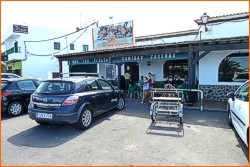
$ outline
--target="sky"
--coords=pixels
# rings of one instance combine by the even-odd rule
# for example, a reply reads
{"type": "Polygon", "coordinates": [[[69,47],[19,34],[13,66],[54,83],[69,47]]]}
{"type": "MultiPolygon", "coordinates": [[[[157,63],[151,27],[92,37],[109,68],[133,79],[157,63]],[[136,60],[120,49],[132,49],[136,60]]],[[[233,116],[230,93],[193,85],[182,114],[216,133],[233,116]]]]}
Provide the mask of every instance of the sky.
{"type": "Polygon", "coordinates": [[[57,1],[53,2],[47,1],[27,1],[23,2],[10,1],[1,2],[1,36],[14,24],[16,24],[45,27],[72,32],[76,30],[76,27],[83,27],[97,20],[100,26],[116,23],[132,20],[134,21],[134,36],[140,36],[165,33],[188,30],[194,29],[198,29],[198,25],[193,21],[200,18],[205,11],[210,17],[245,12],[249,11],[249,1],[220,1],[222,2],[214,1],[207,2],[209,1],[194,2],[190,1],[186,2],[168,1],[149,2],[117,1],[118,2],[110,1],[102,2],[72,1],[57,1]],[[113,20],[108,18],[113,15],[113,20]]]}

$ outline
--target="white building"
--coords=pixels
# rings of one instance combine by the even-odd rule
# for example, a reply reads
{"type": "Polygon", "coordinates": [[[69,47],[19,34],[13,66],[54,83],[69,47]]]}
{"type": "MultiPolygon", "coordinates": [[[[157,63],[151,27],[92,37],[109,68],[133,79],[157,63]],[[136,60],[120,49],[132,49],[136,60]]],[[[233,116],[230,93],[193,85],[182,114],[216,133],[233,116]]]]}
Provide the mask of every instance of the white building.
{"type": "MultiPolygon", "coordinates": [[[[249,12],[221,16],[209,17],[205,23],[200,19],[194,21],[197,23],[197,30],[191,30],[169,33],[135,37],[135,46],[116,49],[110,49],[96,52],[67,54],[57,56],[63,65],[60,67],[62,71],[69,69],[66,65],[67,60],[78,60],[85,61],[95,57],[103,59],[109,59],[109,62],[121,66],[117,73],[122,75],[123,77],[125,70],[130,70],[133,80],[138,81],[141,75],[145,76],[149,72],[153,73],[156,82],[163,82],[167,76],[180,75],[183,79],[184,75],[188,75],[190,83],[203,91],[206,99],[221,100],[226,100],[226,93],[233,91],[241,84],[235,75],[237,73],[248,74],[248,58],[249,50],[248,45],[249,27],[249,12]],[[237,67],[233,68],[228,71],[222,64],[229,60],[233,60],[237,67]]],[[[98,73],[103,74],[105,71],[105,64],[101,63],[98,73]]]]}
{"type": "Polygon", "coordinates": [[[2,60],[7,64],[9,69],[13,72],[17,72],[24,77],[37,77],[46,79],[52,77],[52,73],[59,73],[58,60],[53,56],[58,54],[62,54],[88,51],[92,46],[92,38],[91,33],[86,33],[91,32],[91,28],[96,25],[94,24],[88,28],[85,33],[85,29],[72,30],[72,32],[65,32],[54,29],[23,25],[14,25],[7,30],[2,37],[2,44],[5,48],[5,50],[2,54],[2,60]]]}

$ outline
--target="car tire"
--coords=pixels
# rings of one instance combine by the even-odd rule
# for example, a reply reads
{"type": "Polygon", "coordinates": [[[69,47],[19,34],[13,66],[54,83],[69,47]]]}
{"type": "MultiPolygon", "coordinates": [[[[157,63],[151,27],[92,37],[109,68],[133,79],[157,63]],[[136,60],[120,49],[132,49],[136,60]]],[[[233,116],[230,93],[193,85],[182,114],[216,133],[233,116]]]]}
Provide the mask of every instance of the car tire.
{"type": "Polygon", "coordinates": [[[117,110],[118,109],[119,110],[123,110],[125,107],[125,98],[120,97],[118,100],[117,110]]]}
{"type": "Polygon", "coordinates": [[[228,123],[230,127],[233,127],[231,114],[230,107],[229,103],[227,109],[228,107],[228,123]]]}
{"type": "Polygon", "coordinates": [[[39,124],[42,125],[47,125],[49,123],[39,121],[35,121],[39,124]]]}
{"type": "Polygon", "coordinates": [[[76,123],[77,127],[81,129],[82,130],[88,129],[91,125],[93,118],[93,112],[89,107],[85,107],[82,111],[79,118],[78,122],[76,123]]]}
{"type": "Polygon", "coordinates": [[[8,114],[12,116],[16,116],[20,115],[23,111],[23,104],[22,103],[18,101],[13,101],[15,102],[11,102],[8,107],[8,114]]]}

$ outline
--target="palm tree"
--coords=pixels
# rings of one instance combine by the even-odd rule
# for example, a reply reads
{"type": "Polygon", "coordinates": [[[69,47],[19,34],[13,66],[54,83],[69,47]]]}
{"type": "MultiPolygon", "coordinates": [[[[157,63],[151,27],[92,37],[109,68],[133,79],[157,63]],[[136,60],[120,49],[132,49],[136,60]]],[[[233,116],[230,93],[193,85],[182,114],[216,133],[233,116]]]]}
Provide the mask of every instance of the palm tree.
{"type": "Polygon", "coordinates": [[[220,64],[219,68],[219,72],[223,74],[222,75],[228,74],[232,74],[238,71],[241,66],[240,67],[240,62],[238,62],[230,59],[233,57],[227,57],[225,58],[224,58],[220,64]]]}

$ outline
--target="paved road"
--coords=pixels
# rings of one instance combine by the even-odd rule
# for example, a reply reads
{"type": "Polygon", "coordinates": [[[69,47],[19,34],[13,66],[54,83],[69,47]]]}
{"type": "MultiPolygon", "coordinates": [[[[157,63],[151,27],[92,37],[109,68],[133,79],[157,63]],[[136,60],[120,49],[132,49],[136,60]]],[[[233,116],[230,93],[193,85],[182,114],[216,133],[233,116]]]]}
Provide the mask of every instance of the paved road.
{"type": "Polygon", "coordinates": [[[73,125],[53,125],[41,126],[29,119],[27,114],[15,118],[11,118],[5,115],[2,116],[2,165],[96,165],[198,165],[248,165],[248,150],[234,130],[230,129],[227,123],[227,112],[214,112],[210,111],[202,112],[191,110],[186,110],[184,117],[184,125],[180,126],[176,117],[169,118],[161,117],[155,125],[151,125],[151,121],[149,118],[149,104],[143,104],[133,101],[128,101],[126,109],[122,111],[113,111],[97,116],[90,130],[80,131],[73,125]]]}

